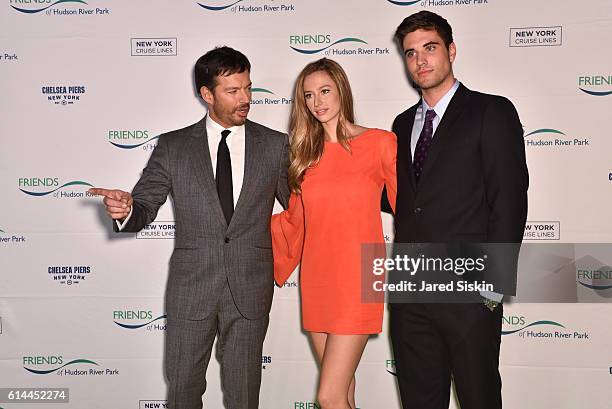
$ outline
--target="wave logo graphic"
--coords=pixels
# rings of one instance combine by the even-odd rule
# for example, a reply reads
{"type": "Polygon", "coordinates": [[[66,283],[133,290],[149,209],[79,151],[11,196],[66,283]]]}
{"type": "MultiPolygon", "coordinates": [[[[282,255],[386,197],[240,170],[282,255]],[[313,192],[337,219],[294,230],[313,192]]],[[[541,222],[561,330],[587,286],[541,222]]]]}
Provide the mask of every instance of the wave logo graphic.
{"type": "Polygon", "coordinates": [[[73,181],[66,183],[54,189],[49,191],[37,192],[30,191],[20,188],[19,189],[24,193],[33,196],[38,196],[36,197],[44,196],[48,195],[57,191],[63,188],[71,186],[83,186],[94,187],[93,185],[87,182],[83,181],[73,181]]]}
{"type": "Polygon", "coordinates": [[[524,135],[524,139],[525,138],[535,135],[542,135],[540,134],[549,135],[561,135],[566,136],[566,134],[561,131],[555,129],[547,128],[541,128],[543,129],[538,129],[528,133],[528,134],[524,135]]]}
{"type": "Polygon", "coordinates": [[[419,2],[421,0],[409,1],[401,1],[391,0],[387,0],[389,3],[400,6],[410,6],[415,4],[419,2]]]}
{"type": "Polygon", "coordinates": [[[612,90],[593,90],[592,87],[600,87],[605,86],[612,87],[612,75],[605,76],[601,75],[592,75],[588,76],[578,76],[578,86],[579,90],[589,95],[594,96],[607,96],[612,94],[612,90]]]}
{"type": "Polygon", "coordinates": [[[505,331],[502,330],[501,335],[511,335],[518,332],[522,331],[530,327],[539,326],[555,326],[563,328],[565,328],[565,326],[564,325],[554,321],[546,320],[539,320],[541,321],[536,321],[515,330],[511,330],[505,331]]]}
{"type": "Polygon", "coordinates": [[[584,89],[579,87],[580,90],[585,93],[594,96],[606,96],[612,94],[612,90],[610,91],[595,91],[584,89]]]}
{"type": "Polygon", "coordinates": [[[37,9],[26,9],[17,7],[13,5],[11,5],[12,8],[19,12],[30,14],[38,13],[53,7],[59,4],[66,3],[75,3],[88,5],[85,1],[81,0],[59,0],[47,6],[37,9]]]}
{"type": "Polygon", "coordinates": [[[109,143],[116,147],[123,149],[134,149],[142,146],[152,142],[160,137],[160,135],[151,138],[146,140],[146,141],[136,144],[132,145],[128,144],[122,144],[111,141],[109,141],[109,143]]]}
{"type": "Polygon", "coordinates": [[[332,43],[325,47],[318,49],[308,50],[310,49],[301,49],[296,47],[290,46],[290,48],[297,52],[304,54],[308,54],[309,55],[319,53],[338,44],[345,43],[357,43],[368,44],[367,42],[361,39],[352,37],[347,37],[338,40],[332,43]]]}
{"type": "Polygon", "coordinates": [[[263,88],[252,88],[251,91],[253,93],[265,93],[269,94],[274,95],[274,92],[271,91],[267,89],[263,88]]]}
{"type": "Polygon", "coordinates": [[[115,321],[113,322],[117,325],[123,328],[130,329],[138,329],[146,326],[158,320],[165,319],[167,318],[167,315],[162,315],[145,323],[141,324],[126,324],[115,321]]]}
{"type": "Polygon", "coordinates": [[[590,289],[597,290],[606,290],[612,288],[612,285],[605,285],[589,283],[581,282],[583,281],[578,280],[577,282],[583,286],[590,289]]]}
{"type": "Polygon", "coordinates": [[[5,233],[5,231],[3,231],[0,227],[0,233],[5,233]]]}
{"type": "Polygon", "coordinates": [[[83,364],[91,364],[97,366],[99,366],[99,364],[91,360],[85,359],[76,359],[56,368],[47,370],[38,370],[29,368],[24,366],[24,369],[34,374],[41,375],[43,375],[55,372],[61,369],[70,365],[83,364]]]}
{"type": "Polygon", "coordinates": [[[230,4],[217,6],[214,6],[201,3],[197,3],[199,6],[207,10],[214,11],[221,11],[229,8],[245,0],[238,0],[230,4]]]}

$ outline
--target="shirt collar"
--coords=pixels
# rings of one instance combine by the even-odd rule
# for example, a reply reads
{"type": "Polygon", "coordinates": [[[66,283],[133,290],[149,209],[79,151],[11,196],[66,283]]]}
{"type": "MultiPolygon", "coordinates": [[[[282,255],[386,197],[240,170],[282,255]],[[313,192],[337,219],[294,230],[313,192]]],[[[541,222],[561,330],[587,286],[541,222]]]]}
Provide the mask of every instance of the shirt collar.
{"type": "Polygon", "coordinates": [[[239,129],[244,127],[244,125],[239,126],[235,126],[228,128],[226,128],[219,124],[210,117],[210,115],[206,115],[206,125],[207,129],[209,129],[215,132],[215,134],[220,135],[223,130],[227,129],[231,132],[229,136],[233,134],[239,129]]]}
{"type": "Polygon", "coordinates": [[[422,110],[424,116],[428,109],[434,109],[439,120],[441,120],[451,100],[458,88],[460,84],[459,80],[455,80],[454,84],[447,92],[438,102],[433,108],[428,106],[423,97],[422,100],[422,110]]]}

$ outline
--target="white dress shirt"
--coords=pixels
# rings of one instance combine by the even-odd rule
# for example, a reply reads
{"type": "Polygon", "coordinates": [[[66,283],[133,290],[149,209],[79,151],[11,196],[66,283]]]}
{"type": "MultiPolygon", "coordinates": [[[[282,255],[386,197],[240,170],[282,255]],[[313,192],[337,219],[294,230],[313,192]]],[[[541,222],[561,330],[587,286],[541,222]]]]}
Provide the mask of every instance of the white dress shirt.
{"type": "Polygon", "coordinates": [[[215,122],[209,115],[206,118],[206,128],[212,168],[214,177],[216,177],[216,170],[218,146],[222,137],[221,132],[226,129],[230,130],[231,132],[226,139],[230,153],[232,172],[232,179],[234,206],[235,207],[242,187],[244,176],[245,154],[245,125],[226,128],[215,122]]]}
{"type": "Polygon", "coordinates": [[[438,102],[434,107],[429,107],[429,106],[422,97],[422,102],[417,109],[411,135],[411,147],[412,157],[414,160],[414,154],[420,134],[424,126],[425,116],[427,110],[432,109],[435,111],[436,115],[432,121],[433,129],[432,140],[439,124],[451,100],[459,86],[460,82],[456,80],[451,88],[438,102]]]}
{"type": "MultiPolygon", "coordinates": [[[[216,177],[217,151],[222,137],[221,132],[226,129],[230,130],[231,132],[226,139],[230,153],[232,172],[233,202],[235,207],[239,197],[244,179],[245,157],[245,127],[244,125],[225,128],[216,122],[207,114],[206,121],[206,129],[208,141],[209,151],[212,167],[213,177],[216,177]]],[[[132,208],[130,212],[123,222],[116,220],[118,228],[121,231],[132,215],[132,208]]]]}

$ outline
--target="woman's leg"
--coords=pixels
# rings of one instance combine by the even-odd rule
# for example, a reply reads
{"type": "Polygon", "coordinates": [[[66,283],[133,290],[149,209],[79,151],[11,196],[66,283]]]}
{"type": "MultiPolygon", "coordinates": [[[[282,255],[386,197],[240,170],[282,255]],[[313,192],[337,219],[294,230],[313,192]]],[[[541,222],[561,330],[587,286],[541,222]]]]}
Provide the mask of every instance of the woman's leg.
{"type": "Polygon", "coordinates": [[[354,375],[368,339],[368,335],[353,335],[321,334],[311,333],[311,338],[316,353],[321,360],[321,372],[317,397],[323,409],[354,409],[354,375]],[[323,344],[323,352],[320,351],[323,344]]]}

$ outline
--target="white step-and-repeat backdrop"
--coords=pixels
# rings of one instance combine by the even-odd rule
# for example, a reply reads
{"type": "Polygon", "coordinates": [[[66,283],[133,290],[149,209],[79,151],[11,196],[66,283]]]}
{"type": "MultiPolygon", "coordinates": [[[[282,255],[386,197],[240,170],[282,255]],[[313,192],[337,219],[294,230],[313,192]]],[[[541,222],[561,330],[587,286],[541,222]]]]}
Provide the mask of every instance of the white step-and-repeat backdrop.
{"type": "MultiPolygon", "coordinates": [[[[0,387],[70,387],[69,404],[0,404],[3,409],[34,407],[89,409],[100,408],[137,409],[164,407],[166,388],[161,367],[165,327],[163,296],[175,228],[170,202],[163,207],[156,221],[138,234],[114,235],[99,200],[84,193],[90,185],[131,190],[161,133],[197,122],[206,112],[191,83],[195,59],[216,45],[228,45],[243,51],[252,61],[253,98],[250,119],[286,131],[294,81],[304,64],[327,55],[341,63],[351,79],[359,124],[389,129],[395,116],[419,99],[407,81],[401,57],[391,37],[404,16],[425,8],[445,16],[454,28],[457,47],[455,74],[468,88],[509,97],[517,107],[524,127],[530,178],[527,241],[559,243],[612,243],[612,51],[612,3],[608,0],[573,1],[543,0],[368,0],[173,0],[0,0],[0,90],[3,99],[0,132],[0,387]]],[[[612,254],[602,254],[602,267],[590,273],[593,303],[507,304],[503,324],[501,363],[504,403],[507,408],[603,409],[612,407],[612,332],[609,302],[612,290],[612,254]]],[[[299,320],[299,279],[296,273],[282,289],[277,289],[264,351],[261,407],[268,409],[318,409],[314,399],[318,371],[299,320]]],[[[358,404],[361,409],[399,408],[387,330],[369,342],[358,372],[358,404]]],[[[212,358],[208,373],[209,389],[204,399],[207,408],[222,408],[218,363],[212,358]]],[[[391,218],[382,215],[387,236],[392,237],[391,218]]]]}

